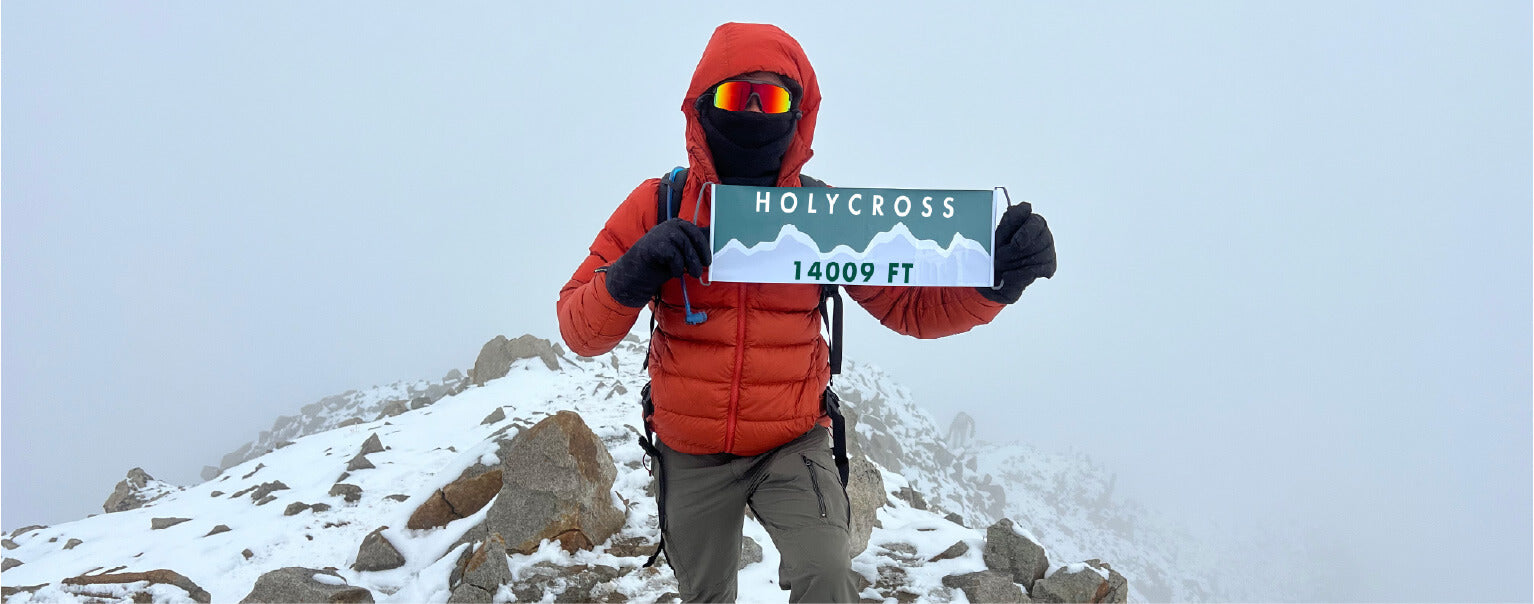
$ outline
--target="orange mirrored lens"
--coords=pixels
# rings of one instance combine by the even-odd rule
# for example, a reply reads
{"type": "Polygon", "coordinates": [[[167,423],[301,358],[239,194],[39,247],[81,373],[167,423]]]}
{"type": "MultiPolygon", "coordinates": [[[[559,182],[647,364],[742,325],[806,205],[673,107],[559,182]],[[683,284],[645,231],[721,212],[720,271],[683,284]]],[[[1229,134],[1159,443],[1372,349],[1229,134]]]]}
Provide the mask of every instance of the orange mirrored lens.
{"type": "Polygon", "coordinates": [[[766,113],[786,113],[791,107],[791,95],[785,88],[770,84],[745,81],[728,81],[717,86],[714,95],[714,107],[730,111],[746,111],[753,94],[757,97],[761,110],[766,113]]]}

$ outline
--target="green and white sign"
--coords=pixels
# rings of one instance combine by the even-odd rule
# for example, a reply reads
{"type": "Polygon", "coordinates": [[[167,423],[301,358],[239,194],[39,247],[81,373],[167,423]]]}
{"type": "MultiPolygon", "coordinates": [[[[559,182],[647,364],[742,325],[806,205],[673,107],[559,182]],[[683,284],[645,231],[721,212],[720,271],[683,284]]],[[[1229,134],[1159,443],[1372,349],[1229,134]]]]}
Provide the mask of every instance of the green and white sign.
{"type": "Polygon", "coordinates": [[[712,185],[711,243],[713,255],[709,278],[720,282],[848,284],[890,286],[993,286],[994,227],[999,209],[1005,207],[1000,191],[821,188],[789,188],[712,185]]]}

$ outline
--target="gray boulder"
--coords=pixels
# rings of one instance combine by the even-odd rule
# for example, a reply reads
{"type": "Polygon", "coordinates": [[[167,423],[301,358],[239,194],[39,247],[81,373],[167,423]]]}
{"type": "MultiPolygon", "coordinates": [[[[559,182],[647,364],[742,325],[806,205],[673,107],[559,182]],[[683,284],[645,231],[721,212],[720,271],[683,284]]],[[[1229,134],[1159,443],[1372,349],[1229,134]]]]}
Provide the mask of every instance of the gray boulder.
{"type": "Polygon", "coordinates": [[[360,454],[364,455],[374,453],[382,452],[386,449],[382,444],[380,439],[376,433],[372,433],[364,442],[361,447],[360,454]]]}
{"type": "Polygon", "coordinates": [[[762,546],[750,537],[743,537],[739,566],[741,568],[757,562],[761,562],[764,558],[764,552],[762,546]]]}
{"type": "Polygon", "coordinates": [[[1050,565],[1044,548],[1018,533],[1010,519],[1004,518],[988,528],[983,553],[983,559],[987,568],[1007,574],[1013,582],[1020,583],[1031,590],[1036,580],[1043,578],[1050,565]]]}
{"type": "Polygon", "coordinates": [[[484,345],[469,373],[469,379],[475,385],[481,385],[491,380],[503,377],[508,373],[512,363],[518,360],[532,358],[540,358],[549,369],[557,371],[560,367],[554,347],[548,340],[535,337],[529,334],[510,340],[499,334],[484,345]]]}
{"type": "Polygon", "coordinates": [[[367,459],[364,453],[360,452],[348,461],[346,468],[348,472],[358,471],[364,469],[373,469],[377,467],[367,459]]]}
{"type": "Polygon", "coordinates": [[[502,486],[487,516],[488,529],[505,537],[508,552],[531,553],[544,539],[555,539],[567,550],[592,549],[618,531],[625,521],[625,514],[612,504],[612,487],[616,474],[615,465],[605,445],[575,412],[561,411],[500,444],[498,454],[502,471],[502,486]]]}
{"type": "Polygon", "coordinates": [[[458,568],[452,574],[461,578],[452,587],[448,603],[489,602],[502,585],[512,581],[512,576],[507,561],[506,541],[498,534],[491,534],[472,554],[460,559],[458,568]]]}
{"type": "Polygon", "coordinates": [[[189,518],[169,517],[151,518],[151,526],[152,530],[160,530],[192,520],[189,518]]]}
{"type": "Polygon", "coordinates": [[[1128,589],[1127,580],[1105,563],[1094,559],[1085,563],[1069,565],[1058,570],[1047,578],[1041,579],[1035,583],[1031,591],[1035,601],[1053,603],[1104,603],[1121,604],[1127,601],[1128,589]]]}
{"type": "Polygon", "coordinates": [[[855,557],[865,550],[873,528],[879,525],[876,514],[879,508],[887,505],[888,501],[881,474],[874,464],[861,456],[850,459],[848,483],[846,491],[851,507],[852,515],[850,541],[851,555],[855,557]]]}
{"type": "Polygon", "coordinates": [[[1010,580],[1007,574],[992,570],[966,574],[942,577],[943,586],[962,590],[970,602],[1003,603],[1028,603],[1032,601],[1017,584],[1010,580]]]}
{"type": "Polygon", "coordinates": [[[352,568],[359,571],[377,571],[398,568],[407,563],[403,556],[381,532],[389,527],[382,526],[367,535],[362,541],[352,568]]]}
{"type": "Polygon", "coordinates": [[[330,570],[319,570],[301,567],[286,567],[260,575],[251,591],[240,604],[271,603],[374,603],[373,595],[366,588],[348,585],[340,575],[330,570]]]}

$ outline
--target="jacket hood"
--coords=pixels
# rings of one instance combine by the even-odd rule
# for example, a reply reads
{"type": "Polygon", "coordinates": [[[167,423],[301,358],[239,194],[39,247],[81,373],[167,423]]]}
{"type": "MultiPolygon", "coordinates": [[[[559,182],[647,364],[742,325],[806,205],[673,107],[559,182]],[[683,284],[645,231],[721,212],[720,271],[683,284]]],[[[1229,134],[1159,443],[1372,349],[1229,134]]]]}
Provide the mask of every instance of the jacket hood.
{"type": "Polygon", "coordinates": [[[727,23],[716,28],[695,70],[688,91],[681,108],[686,118],[686,138],[690,169],[689,180],[697,182],[719,182],[696,105],[697,99],[719,82],[738,75],[758,71],[774,72],[793,80],[801,90],[796,109],[801,112],[792,142],[784,155],[777,186],[799,186],[798,171],[812,156],[813,133],[821,97],[815,73],[805,53],[796,40],[774,25],[727,23]]]}

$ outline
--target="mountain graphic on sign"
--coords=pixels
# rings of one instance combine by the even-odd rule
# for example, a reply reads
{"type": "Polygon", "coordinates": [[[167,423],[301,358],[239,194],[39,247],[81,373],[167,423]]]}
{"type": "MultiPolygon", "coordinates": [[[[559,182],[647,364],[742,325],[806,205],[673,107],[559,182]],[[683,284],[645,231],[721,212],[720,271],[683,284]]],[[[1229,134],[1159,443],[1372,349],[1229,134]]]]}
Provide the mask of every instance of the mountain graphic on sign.
{"type": "Polygon", "coordinates": [[[900,285],[934,284],[991,285],[991,257],[982,244],[956,233],[946,247],[932,240],[917,239],[904,223],[897,223],[889,230],[875,235],[861,251],[846,245],[839,245],[825,253],[813,238],[789,224],[783,225],[776,239],[747,247],[736,239],[732,239],[713,255],[712,278],[721,281],[797,282],[793,272],[796,261],[804,268],[813,262],[872,263],[881,270],[891,264],[912,264],[911,273],[918,276],[915,281],[907,282],[902,278],[900,285]]]}

